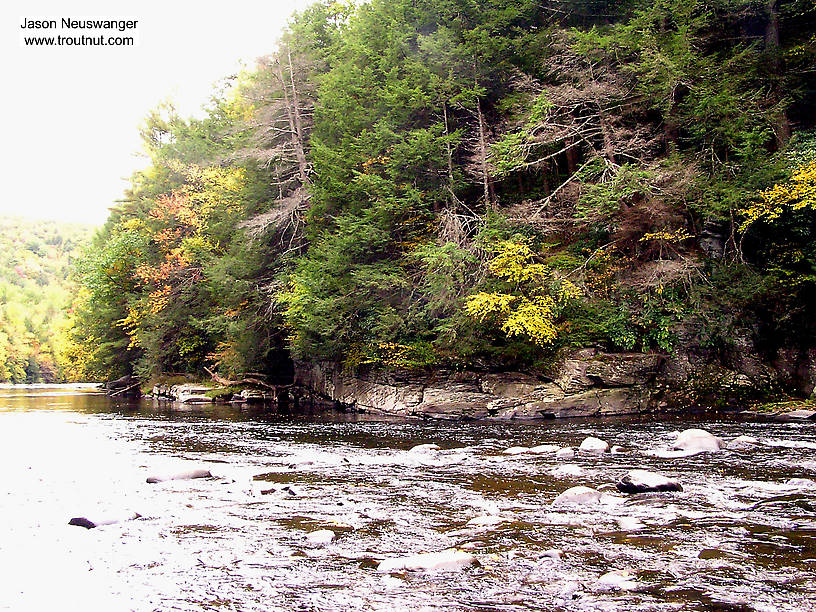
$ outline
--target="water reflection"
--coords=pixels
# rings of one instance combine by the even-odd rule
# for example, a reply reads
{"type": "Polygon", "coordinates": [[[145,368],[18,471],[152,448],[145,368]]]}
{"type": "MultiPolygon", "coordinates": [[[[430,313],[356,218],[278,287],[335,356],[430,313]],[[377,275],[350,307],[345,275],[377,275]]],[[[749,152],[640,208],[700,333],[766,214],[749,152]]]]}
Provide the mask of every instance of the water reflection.
{"type": "Polygon", "coordinates": [[[811,424],[764,424],[708,419],[703,427],[727,440],[746,433],[763,442],[756,448],[668,460],[647,453],[669,443],[672,432],[693,424],[686,420],[629,419],[528,424],[401,421],[341,413],[291,414],[264,407],[200,406],[177,412],[161,402],[113,402],[92,388],[0,388],[0,460],[5,468],[0,506],[6,529],[0,541],[0,609],[62,609],[67,601],[89,610],[303,610],[406,609],[495,610],[563,609],[570,610],[809,610],[816,604],[816,437],[811,424]],[[446,573],[380,574],[375,569],[382,558],[416,552],[439,551],[454,546],[476,555],[478,566],[446,573]],[[551,444],[576,447],[589,434],[626,448],[626,453],[557,461],[552,454],[504,455],[506,447],[551,444]],[[647,468],[681,479],[683,493],[622,496],[609,486],[631,468],[647,468]],[[604,492],[604,504],[563,509],[549,504],[557,494],[574,485],[590,485],[604,492]],[[71,516],[120,516],[136,511],[143,518],[88,530],[66,525],[71,516]],[[208,468],[217,478],[146,483],[147,476],[196,468],[208,468]],[[631,570],[635,590],[611,590],[598,578],[613,570],[631,570]],[[305,535],[320,528],[336,533],[329,544],[312,543],[305,535]],[[430,442],[441,449],[408,450],[430,442]],[[501,517],[471,525],[472,518],[501,517]],[[547,551],[563,549],[560,561],[547,551]]]}

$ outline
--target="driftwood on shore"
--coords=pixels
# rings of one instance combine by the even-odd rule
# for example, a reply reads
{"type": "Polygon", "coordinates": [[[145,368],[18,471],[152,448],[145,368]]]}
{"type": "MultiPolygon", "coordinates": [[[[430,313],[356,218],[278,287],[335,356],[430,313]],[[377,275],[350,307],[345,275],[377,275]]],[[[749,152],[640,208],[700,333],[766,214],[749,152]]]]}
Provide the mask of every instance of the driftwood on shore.
{"type": "Polygon", "coordinates": [[[139,387],[141,383],[137,381],[136,383],[128,387],[108,393],[109,397],[113,397],[121,394],[125,394],[139,387]]]}
{"type": "Polygon", "coordinates": [[[205,371],[211,376],[212,380],[223,386],[227,387],[244,385],[257,386],[267,389],[273,390],[277,390],[278,386],[272,385],[261,379],[257,375],[245,375],[243,378],[232,380],[223,377],[217,373],[205,367],[205,371]]]}
{"type": "Polygon", "coordinates": [[[99,387],[105,390],[107,395],[111,397],[129,394],[140,395],[141,393],[140,389],[141,381],[131,375],[127,375],[118,379],[104,383],[99,387]]]}

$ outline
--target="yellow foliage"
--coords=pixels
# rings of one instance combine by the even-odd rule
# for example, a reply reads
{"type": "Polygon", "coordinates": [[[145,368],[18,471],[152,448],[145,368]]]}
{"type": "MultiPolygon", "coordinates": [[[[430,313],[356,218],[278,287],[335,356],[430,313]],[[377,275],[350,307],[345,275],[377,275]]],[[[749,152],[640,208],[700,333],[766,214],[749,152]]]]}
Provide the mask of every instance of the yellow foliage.
{"type": "Polygon", "coordinates": [[[118,321],[118,325],[124,329],[130,339],[129,348],[137,348],[140,346],[140,342],[137,331],[146,314],[139,307],[132,307],[128,309],[128,315],[123,319],[118,321]]]}
{"type": "Polygon", "coordinates": [[[583,294],[580,288],[570,281],[566,279],[559,279],[557,282],[557,296],[560,303],[565,304],[571,300],[580,298],[583,294]]]}
{"type": "Polygon", "coordinates": [[[643,234],[645,235],[640,238],[640,242],[651,241],[663,241],[671,243],[680,243],[692,237],[685,229],[678,229],[673,231],[663,230],[656,232],[643,234]]]}
{"type": "Polygon", "coordinates": [[[552,342],[557,337],[557,331],[554,323],[557,315],[556,305],[553,299],[547,296],[529,300],[525,298],[521,298],[518,305],[510,314],[501,326],[502,331],[509,337],[527,337],[537,344],[543,346],[552,342]]]}
{"type": "Polygon", "coordinates": [[[742,212],[746,218],[740,228],[743,232],[752,224],[759,220],[772,221],[778,218],[786,211],[797,211],[807,209],[816,210],[816,159],[799,167],[792,175],[789,181],[777,184],[759,194],[759,199],[742,212]]]}
{"type": "Polygon", "coordinates": [[[550,272],[544,264],[532,263],[535,255],[527,244],[519,242],[505,241],[500,244],[496,254],[488,265],[489,271],[495,276],[514,283],[520,283],[534,281],[543,281],[550,272]]]}
{"type": "Polygon", "coordinates": [[[388,156],[379,156],[370,158],[363,162],[362,165],[364,171],[367,172],[371,169],[371,167],[378,164],[380,165],[384,165],[390,162],[391,158],[388,156]]]}
{"type": "Polygon", "coordinates": [[[469,297],[466,303],[465,309],[467,314],[481,322],[491,319],[500,319],[506,317],[510,314],[512,305],[518,298],[512,295],[495,293],[480,292],[469,297]]]}
{"type": "Polygon", "coordinates": [[[145,229],[145,225],[143,220],[137,218],[133,218],[123,222],[122,226],[126,231],[131,232],[138,232],[145,229]]]}
{"type": "Polygon", "coordinates": [[[489,272],[495,277],[513,285],[512,293],[490,292],[480,292],[466,298],[465,313],[482,323],[489,321],[494,322],[509,337],[525,337],[541,347],[553,342],[557,336],[556,322],[562,309],[569,301],[580,297],[582,291],[569,280],[556,278],[546,265],[534,262],[535,254],[526,243],[507,241],[500,244],[494,257],[487,265],[489,272]]]}

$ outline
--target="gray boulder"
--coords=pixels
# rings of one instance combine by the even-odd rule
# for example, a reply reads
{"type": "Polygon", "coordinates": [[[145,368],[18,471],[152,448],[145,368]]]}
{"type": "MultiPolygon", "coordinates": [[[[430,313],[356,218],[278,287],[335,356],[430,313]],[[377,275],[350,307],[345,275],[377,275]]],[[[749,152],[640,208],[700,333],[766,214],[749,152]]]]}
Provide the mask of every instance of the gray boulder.
{"type": "Polygon", "coordinates": [[[631,471],[616,484],[617,489],[622,492],[627,493],[659,492],[666,491],[682,491],[682,485],[675,480],[672,480],[660,474],[645,470],[637,469],[631,471]]]}

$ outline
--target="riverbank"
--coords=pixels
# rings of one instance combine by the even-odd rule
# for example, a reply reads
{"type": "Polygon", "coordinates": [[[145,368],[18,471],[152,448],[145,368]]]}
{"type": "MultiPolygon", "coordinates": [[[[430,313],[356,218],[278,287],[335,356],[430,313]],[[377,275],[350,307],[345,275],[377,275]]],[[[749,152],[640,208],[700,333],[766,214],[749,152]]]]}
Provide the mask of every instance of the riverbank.
{"type": "Polygon", "coordinates": [[[549,367],[538,372],[455,370],[358,369],[354,373],[331,361],[299,361],[294,363],[292,382],[288,384],[255,386],[219,384],[213,380],[199,381],[179,377],[157,381],[144,387],[147,398],[184,404],[207,403],[274,403],[296,409],[329,408],[374,414],[434,419],[511,420],[598,417],[696,411],[710,409],[745,413],[748,417],[805,419],[816,418],[816,404],[807,400],[765,403],[783,378],[780,373],[746,355],[740,371],[702,361],[696,362],[687,355],[648,353],[610,353],[588,348],[560,355],[549,367]]]}

